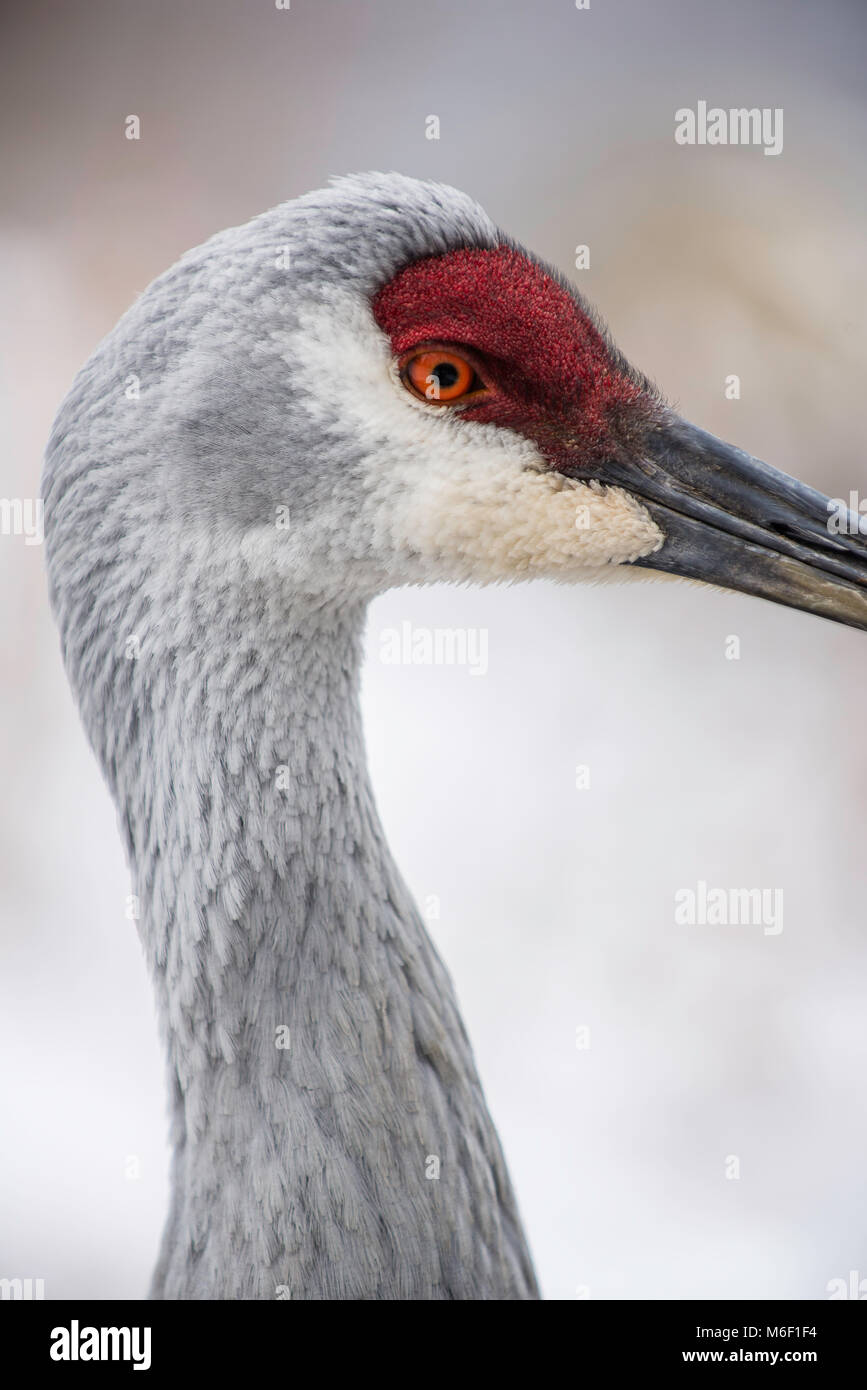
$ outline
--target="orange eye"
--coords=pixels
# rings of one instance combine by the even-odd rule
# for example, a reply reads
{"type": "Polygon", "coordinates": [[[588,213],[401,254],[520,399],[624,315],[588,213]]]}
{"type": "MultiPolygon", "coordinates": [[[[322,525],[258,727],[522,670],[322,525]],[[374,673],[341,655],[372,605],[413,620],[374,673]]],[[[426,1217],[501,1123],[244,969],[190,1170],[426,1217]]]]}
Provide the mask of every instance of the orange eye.
{"type": "Polygon", "coordinates": [[[452,402],[457,401],[484,387],[472,365],[464,358],[451,350],[431,348],[409,354],[401,363],[401,376],[404,383],[415,395],[432,402],[452,402]]]}

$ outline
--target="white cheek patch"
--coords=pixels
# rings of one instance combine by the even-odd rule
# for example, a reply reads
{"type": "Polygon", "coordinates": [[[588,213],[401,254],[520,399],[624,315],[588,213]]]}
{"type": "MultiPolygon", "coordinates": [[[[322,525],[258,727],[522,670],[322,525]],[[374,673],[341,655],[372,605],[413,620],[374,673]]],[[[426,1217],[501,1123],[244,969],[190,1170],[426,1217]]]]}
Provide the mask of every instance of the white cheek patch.
{"type": "Polygon", "coordinates": [[[344,389],[340,407],[366,457],[367,521],[371,529],[371,545],[383,559],[393,559],[395,583],[430,579],[486,583],[534,577],[577,579],[652,553],[662,545],[665,537],[642,505],[623,489],[576,481],[551,471],[532,443],[511,430],[462,419],[460,411],[417,401],[399,382],[390,345],[364,302],[346,293],[334,293],[324,305],[311,306],[300,313],[302,382],[313,402],[321,399],[323,421],[331,412],[322,395],[338,361],[344,389]]]}
{"type": "Polygon", "coordinates": [[[636,559],[657,550],[665,538],[644,508],[626,492],[594,483],[582,484],[548,472],[536,472],[498,458],[492,468],[489,459],[464,455],[450,477],[422,480],[399,512],[403,529],[423,555],[445,564],[456,578],[492,582],[524,577],[581,578],[593,571],[636,559]],[[460,563],[460,572],[454,575],[455,561],[460,563]]]}

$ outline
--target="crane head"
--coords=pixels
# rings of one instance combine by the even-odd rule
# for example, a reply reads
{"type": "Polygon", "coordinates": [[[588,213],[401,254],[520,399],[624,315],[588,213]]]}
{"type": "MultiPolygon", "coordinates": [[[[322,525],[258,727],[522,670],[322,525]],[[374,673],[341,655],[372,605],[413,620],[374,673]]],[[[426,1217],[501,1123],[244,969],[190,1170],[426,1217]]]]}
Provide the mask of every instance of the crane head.
{"type": "MultiPolygon", "coordinates": [[[[46,504],[57,595],[70,572],[90,584],[95,527],[126,586],[168,615],[190,594],[189,567],[223,594],[256,576],[264,588],[336,602],[365,599],[394,585],[447,581],[490,583],[541,577],[570,581],[661,572],[754,595],[867,629],[867,545],[856,518],[832,531],[827,498],[683,420],[616,349],[591,307],[565,279],[499,230],[473,200],[454,189],[389,173],[347,177],[212,238],[155,281],[115,328],[79,376],[59,415],[46,460],[46,504]],[[132,400],[124,382],[141,382],[132,400]]],[[[120,604],[118,581],[106,572],[107,593],[120,604]]]]}

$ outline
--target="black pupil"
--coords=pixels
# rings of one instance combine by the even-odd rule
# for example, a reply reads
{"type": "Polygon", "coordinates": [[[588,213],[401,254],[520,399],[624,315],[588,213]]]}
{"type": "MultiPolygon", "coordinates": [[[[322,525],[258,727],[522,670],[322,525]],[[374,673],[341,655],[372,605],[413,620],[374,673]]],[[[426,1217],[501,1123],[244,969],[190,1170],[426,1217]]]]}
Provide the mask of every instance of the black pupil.
{"type": "Polygon", "coordinates": [[[441,389],[449,389],[457,382],[459,375],[458,369],[453,364],[446,362],[440,362],[433,368],[432,375],[435,376],[441,389]]]}

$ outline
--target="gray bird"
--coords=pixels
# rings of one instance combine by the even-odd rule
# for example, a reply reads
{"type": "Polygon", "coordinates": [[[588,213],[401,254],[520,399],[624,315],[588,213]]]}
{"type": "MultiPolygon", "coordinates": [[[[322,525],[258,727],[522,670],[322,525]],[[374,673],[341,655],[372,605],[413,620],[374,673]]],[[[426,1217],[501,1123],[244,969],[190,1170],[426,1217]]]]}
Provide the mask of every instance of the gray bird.
{"type": "Polygon", "coordinates": [[[370,788],[358,699],[363,624],[369,600],[389,587],[443,581],[493,583],[545,577],[568,582],[660,572],[711,582],[867,629],[867,564],[856,522],[831,528],[826,498],[678,418],[615,348],[590,307],[564,279],[501,232],[475,202],[452,187],[371,173],[286,203],[193,249],[143,293],[82,369],[59,412],[47,450],[44,479],[47,570],[65,663],[86,730],[117,804],[169,1064],[173,1194],[151,1295],[171,1299],[535,1299],[539,1293],[519,1214],[449,979],[387,849],[370,788]]]}

